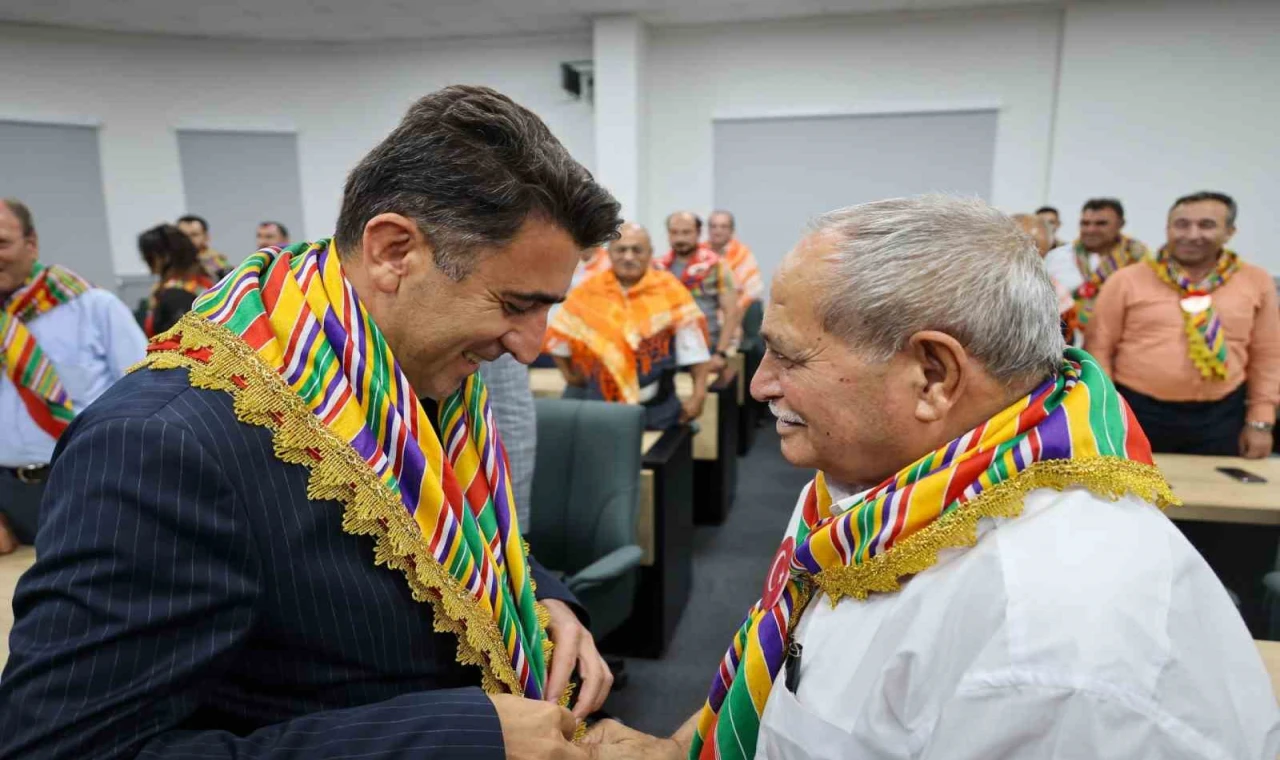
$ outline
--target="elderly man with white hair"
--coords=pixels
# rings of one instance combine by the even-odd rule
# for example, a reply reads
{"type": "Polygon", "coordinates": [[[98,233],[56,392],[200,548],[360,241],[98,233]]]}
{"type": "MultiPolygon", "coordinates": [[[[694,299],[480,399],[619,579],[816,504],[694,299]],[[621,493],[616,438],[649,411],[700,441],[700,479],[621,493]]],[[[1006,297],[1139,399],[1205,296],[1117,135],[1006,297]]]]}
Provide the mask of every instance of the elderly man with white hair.
{"type": "Polygon", "coordinates": [[[773,407],[786,460],[818,473],[801,494],[762,591],[721,662],[704,709],[669,740],[648,739],[610,723],[596,729],[588,741],[633,747],[643,757],[812,759],[1275,758],[1280,745],[1280,710],[1251,637],[1215,575],[1160,510],[1175,499],[1152,461],[1145,436],[1114,387],[1087,353],[1063,346],[1052,287],[1031,239],[1008,218],[980,201],[930,196],[859,205],[820,217],[775,274],[763,332],[769,351],[752,383],[752,394],[773,407]]]}

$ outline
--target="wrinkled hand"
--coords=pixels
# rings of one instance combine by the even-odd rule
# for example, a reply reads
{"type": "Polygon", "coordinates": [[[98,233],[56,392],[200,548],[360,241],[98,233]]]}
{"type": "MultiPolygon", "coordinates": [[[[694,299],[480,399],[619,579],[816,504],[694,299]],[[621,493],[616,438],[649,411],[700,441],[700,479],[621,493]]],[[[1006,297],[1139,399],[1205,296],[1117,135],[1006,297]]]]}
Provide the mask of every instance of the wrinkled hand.
{"type": "Polygon", "coordinates": [[[578,745],[586,749],[590,758],[598,760],[683,760],[685,754],[674,740],[657,738],[633,730],[611,720],[605,720],[595,725],[578,745]]]}
{"type": "Polygon", "coordinates": [[[682,410],[679,419],[679,424],[685,424],[699,418],[702,412],[705,403],[706,397],[705,393],[701,394],[695,393],[686,400],[682,402],[682,410]]]}
{"type": "Polygon", "coordinates": [[[495,708],[502,730],[506,760],[589,760],[589,753],[571,743],[578,723],[567,709],[554,704],[506,694],[488,695],[495,708]]]}
{"type": "Polygon", "coordinates": [[[1239,441],[1240,456],[1249,459],[1260,459],[1271,455],[1274,443],[1272,431],[1262,431],[1246,426],[1241,433],[1239,441]]]}
{"type": "Polygon", "coordinates": [[[544,699],[556,703],[564,693],[576,663],[581,683],[572,714],[580,720],[601,708],[613,685],[613,674],[597,650],[592,636],[581,623],[568,605],[559,600],[549,599],[541,602],[551,614],[548,632],[554,647],[544,699]]]}

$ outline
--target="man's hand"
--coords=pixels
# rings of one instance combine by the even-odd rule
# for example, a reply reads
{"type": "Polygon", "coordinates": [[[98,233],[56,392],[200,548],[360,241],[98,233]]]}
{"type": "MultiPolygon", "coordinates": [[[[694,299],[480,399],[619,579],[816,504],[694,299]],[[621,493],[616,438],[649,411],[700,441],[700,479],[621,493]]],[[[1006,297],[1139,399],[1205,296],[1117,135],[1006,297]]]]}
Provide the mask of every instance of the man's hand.
{"type": "Polygon", "coordinates": [[[588,753],[572,744],[577,722],[568,710],[552,703],[532,700],[508,694],[488,695],[495,708],[502,730],[506,760],[588,760],[588,753]]]}
{"type": "Polygon", "coordinates": [[[682,410],[679,419],[679,424],[685,424],[699,418],[702,412],[706,398],[706,393],[695,393],[682,403],[682,410]]]}
{"type": "Polygon", "coordinates": [[[612,720],[605,720],[595,725],[579,744],[588,751],[590,759],[597,760],[682,760],[687,756],[674,739],[660,739],[630,729],[612,720]]]}
{"type": "Polygon", "coordinates": [[[726,369],[727,363],[726,359],[718,353],[712,355],[711,359],[706,364],[709,374],[720,374],[726,369]]]}
{"type": "Polygon", "coordinates": [[[1274,443],[1272,431],[1262,431],[1246,425],[1240,435],[1239,442],[1240,456],[1249,459],[1260,459],[1269,456],[1272,452],[1274,443]]]}
{"type": "Polygon", "coordinates": [[[556,703],[564,693],[576,663],[581,683],[573,713],[580,721],[600,708],[609,694],[613,684],[613,674],[597,650],[592,635],[583,626],[568,605],[559,600],[549,599],[540,601],[550,613],[548,632],[554,645],[553,654],[544,699],[556,703]]]}

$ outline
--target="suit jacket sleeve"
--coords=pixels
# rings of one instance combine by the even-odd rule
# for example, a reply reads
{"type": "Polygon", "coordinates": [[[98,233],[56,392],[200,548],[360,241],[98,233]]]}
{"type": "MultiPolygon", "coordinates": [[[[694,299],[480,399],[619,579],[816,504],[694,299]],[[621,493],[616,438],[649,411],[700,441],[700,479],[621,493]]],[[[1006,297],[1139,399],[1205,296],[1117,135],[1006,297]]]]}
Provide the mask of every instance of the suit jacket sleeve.
{"type": "Polygon", "coordinates": [[[20,580],[13,603],[16,621],[11,637],[11,656],[0,683],[0,758],[31,760],[202,759],[282,760],[301,757],[426,758],[503,758],[502,732],[492,705],[478,689],[452,689],[406,694],[380,703],[306,715],[241,736],[221,730],[186,730],[187,723],[250,637],[264,583],[254,539],[241,512],[245,508],[217,461],[183,425],[155,419],[105,418],[82,427],[74,424],[59,444],[45,498],[35,566],[20,580]]]}

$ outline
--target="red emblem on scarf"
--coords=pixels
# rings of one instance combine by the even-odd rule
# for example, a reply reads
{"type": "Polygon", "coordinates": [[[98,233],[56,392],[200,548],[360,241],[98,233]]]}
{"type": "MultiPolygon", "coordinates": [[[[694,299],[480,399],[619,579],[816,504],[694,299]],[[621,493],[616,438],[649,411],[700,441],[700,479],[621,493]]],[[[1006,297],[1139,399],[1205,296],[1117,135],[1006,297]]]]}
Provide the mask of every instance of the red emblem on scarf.
{"type": "Polygon", "coordinates": [[[790,569],[794,556],[796,544],[794,538],[788,537],[784,541],[774,559],[767,576],[761,600],[762,609],[770,609],[778,604],[790,578],[790,569]]]}

